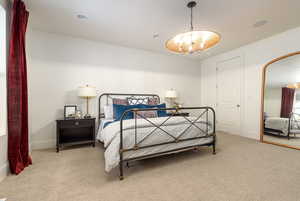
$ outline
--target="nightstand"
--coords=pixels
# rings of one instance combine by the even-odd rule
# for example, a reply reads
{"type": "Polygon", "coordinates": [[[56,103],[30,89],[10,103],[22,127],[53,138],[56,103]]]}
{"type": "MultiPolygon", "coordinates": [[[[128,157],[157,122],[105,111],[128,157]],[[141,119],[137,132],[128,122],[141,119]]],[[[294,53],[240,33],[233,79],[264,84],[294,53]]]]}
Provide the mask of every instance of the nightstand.
{"type": "Polygon", "coordinates": [[[60,148],[69,146],[85,144],[91,144],[95,147],[95,118],[89,118],[87,119],[69,119],[57,120],[57,139],[56,146],[57,152],[59,152],[60,148]]]}
{"type": "Polygon", "coordinates": [[[185,112],[181,113],[180,112],[178,113],[167,113],[168,116],[181,116],[188,117],[189,115],[189,113],[183,113],[185,112]]]}

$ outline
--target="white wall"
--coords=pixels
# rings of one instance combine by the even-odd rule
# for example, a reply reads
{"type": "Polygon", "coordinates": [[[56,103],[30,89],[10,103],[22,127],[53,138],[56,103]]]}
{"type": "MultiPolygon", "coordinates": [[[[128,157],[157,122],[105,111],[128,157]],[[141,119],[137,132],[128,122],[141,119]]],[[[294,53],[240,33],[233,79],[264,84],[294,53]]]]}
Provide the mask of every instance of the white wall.
{"type": "Polygon", "coordinates": [[[8,51],[5,51],[8,43],[7,44],[8,39],[6,31],[8,31],[8,26],[9,18],[8,20],[9,15],[6,13],[4,13],[4,10],[8,10],[8,6],[6,0],[0,0],[0,55],[0,90],[0,181],[2,181],[8,173],[7,150],[7,115],[6,108],[7,110],[6,101],[6,52],[8,51]],[[7,18],[3,22],[3,17],[7,18]],[[6,25],[5,23],[6,20],[6,25]]]}
{"type": "Polygon", "coordinates": [[[300,28],[296,28],[274,36],[242,47],[217,56],[212,57],[205,60],[201,63],[201,67],[202,71],[201,75],[202,85],[202,103],[208,105],[215,107],[216,103],[216,62],[224,60],[237,56],[242,56],[244,59],[244,102],[242,105],[243,114],[242,123],[242,131],[241,135],[250,138],[259,139],[260,133],[260,110],[262,73],[262,69],[265,64],[273,59],[286,54],[300,50],[300,28]]]}
{"type": "Polygon", "coordinates": [[[267,88],[265,89],[264,106],[264,112],[266,112],[269,117],[280,117],[281,109],[282,90],[280,87],[279,87],[275,88],[267,88]]]}
{"type": "Polygon", "coordinates": [[[6,90],[6,12],[3,6],[0,5],[0,55],[0,103],[1,101],[0,108],[0,136],[5,135],[6,135],[7,131],[7,117],[6,90]]]}
{"type": "MultiPolygon", "coordinates": [[[[156,93],[163,97],[166,90],[173,88],[177,90],[180,97],[180,101],[186,105],[199,106],[201,101],[200,86],[200,72],[201,70],[199,61],[189,60],[175,55],[169,56],[130,48],[120,47],[73,37],[42,32],[36,30],[32,30],[27,33],[27,47],[29,90],[29,116],[31,140],[32,149],[40,148],[53,147],[55,143],[56,130],[55,119],[63,117],[63,106],[66,104],[78,104],[82,105],[85,101],[78,99],[76,91],[78,86],[88,84],[96,86],[100,93],[107,92],[140,93],[156,93]]],[[[97,99],[91,100],[91,112],[93,116],[97,116],[97,99]]]]}

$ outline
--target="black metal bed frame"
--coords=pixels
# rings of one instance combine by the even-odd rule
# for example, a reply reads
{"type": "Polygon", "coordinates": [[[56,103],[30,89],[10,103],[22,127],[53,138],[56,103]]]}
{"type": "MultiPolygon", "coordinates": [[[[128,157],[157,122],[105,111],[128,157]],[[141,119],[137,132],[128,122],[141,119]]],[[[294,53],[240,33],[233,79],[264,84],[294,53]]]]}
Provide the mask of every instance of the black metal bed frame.
{"type": "MultiPolygon", "coordinates": [[[[181,108],[160,108],[138,109],[131,109],[124,112],[121,118],[120,123],[120,146],[119,150],[120,156],[119,168],[120,174],[120,180],[123,180],[124,176],[123,171],[124,162],[136,161],[159,156],[175,153],[197,149],[202,146],[213,146],[213,154],[216,154],[216,144],[215,121],[215,112],[213,108],[209,107],[183,107],[181,108]],[[173,114],[169,116],[163,122],[158,125],[151,121],[151,118],[146,118],[138,113],[141,111],[171,111],[176,114],[182,110],[199,110],[201,114],[192,120],[184,116],[182,116],[189,124],[187,128],[185,129],[176,137],[162,128],[169,119],[174,118],[173,114]],[[208,138],[211,137],[214,139],[208,143],[192,145],[166,151],[136,157],[125,159],[123,155],[125,152],[132,151],[136,151],[142,149],[158,146],[177,143],[205,138],[208,138]],[[131,111],[134,115],[135,122],[134,127],[134,146],[127,149],[123,147],[123,126],[125,118],[131,111]],[[172,141],[163,142],[155,144],[146,145],[142,146],[141,144],[158,129],[173,139],[172,141]],[[139,142],[137,138],[138,134],[137,117],[139,117],[151,124],[155,128],[151,132],[147,133],[139,142]],[[198,129],[200,134],[206,134],[197,137],[185,138],[181,139],[182,136],[193,126],[198,129]],[[205,129],[201,128],[195,124],[201,119],[205,118],[206,127],[205,129]],[[212,115],[212,125],[209,125],[209,115],[210,111],[212,115]],[[209,135],[209,127],[212,126],[213,131],[209,135]]],[[[101,99],[105,96],[109,97],[105,100],[108,102],[108,98],[113,98],[113,96],[122,97],[122,96],[142,99],[146,97],[151,97],[158,98],[159,103],[160,101],[159,95],[153,94],[127,94],[107,93],[103,93],[99,98],[99,122],[104,115],[101,111],[101,99]]]]}

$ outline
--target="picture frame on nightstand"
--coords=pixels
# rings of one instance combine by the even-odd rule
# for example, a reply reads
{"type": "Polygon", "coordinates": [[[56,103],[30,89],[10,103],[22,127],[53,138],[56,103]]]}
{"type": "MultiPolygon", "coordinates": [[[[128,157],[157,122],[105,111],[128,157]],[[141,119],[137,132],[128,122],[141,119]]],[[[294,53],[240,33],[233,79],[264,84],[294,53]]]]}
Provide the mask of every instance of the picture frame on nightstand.
{"type": "Polygon", "coordinates": [[[77,105],[65,105],[64,108],[64,119],[75,119],[76,115],[77,107],[77,105]]]}

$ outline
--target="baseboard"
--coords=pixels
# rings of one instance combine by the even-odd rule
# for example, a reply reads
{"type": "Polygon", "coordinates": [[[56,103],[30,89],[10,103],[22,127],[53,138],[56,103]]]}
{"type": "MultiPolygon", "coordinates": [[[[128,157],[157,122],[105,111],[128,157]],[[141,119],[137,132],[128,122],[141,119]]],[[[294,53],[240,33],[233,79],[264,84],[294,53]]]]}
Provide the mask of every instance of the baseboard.
{"type": "Polygon", "coordinates": [[[252,130],[254,131],[248,131],[243,133],[244,135],[243,134],[244,137],[256,140],[259,140],[260,138],[260,136],[259,132],[252,130]]]}
{"type": "MultiPolygon", "coordinates": [[[[259,133],[258,135],[256,130],[255,132],[254,130],[252,131],[242,132],[242,135],[238,133],[227,133],[227,134],[239,136],[251,139],[258,140],[260,139],[259,133]]],[[[224,133],[225,133],[227,132],[222,132],[224,133]]],[[[219,131],[220,132],[221,132],[223,131],[219,131]]],[[[218,133],[218,129],[217,131],[218,133]]]]}
{"type": "Polygon", "coordinates": [[[50,140],[36,141],[32,141],[31,144],[31,150],[37,150],[46,149],[55,148],[56,144],[56,141],[54,140],[48,139],[50,140]]]}
{"type": "Polygon", "coordinates": [[[0,182],[4,180],[5,178],[9,173],[9,166],[7,161],[5,164],[0,167],[0,182]]]}

